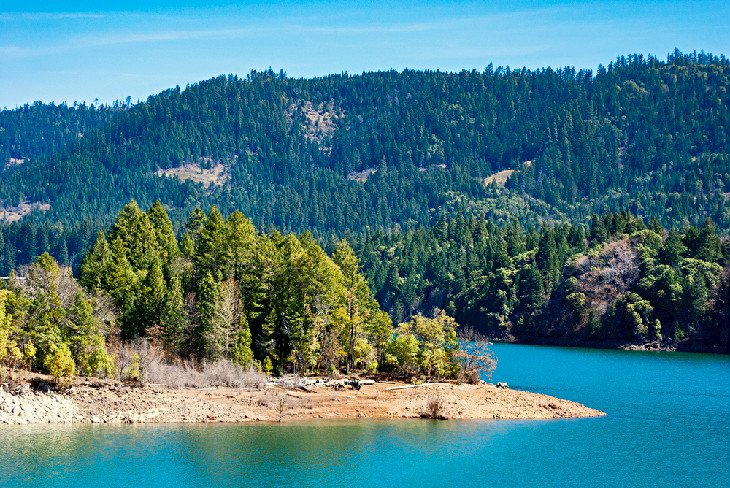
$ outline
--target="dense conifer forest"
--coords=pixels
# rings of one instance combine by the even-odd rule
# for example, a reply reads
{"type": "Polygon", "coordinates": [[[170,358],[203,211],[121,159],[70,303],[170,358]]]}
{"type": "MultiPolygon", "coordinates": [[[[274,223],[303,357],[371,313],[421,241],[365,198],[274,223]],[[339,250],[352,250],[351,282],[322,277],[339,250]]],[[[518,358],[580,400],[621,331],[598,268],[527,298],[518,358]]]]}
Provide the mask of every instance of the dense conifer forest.
{"type": "MultiPolygon", "coordinates": [[[[297,308],[298,328],[284,341],[276,330],[283,304],[256,302],[258,297],[301,284],[259,277],[246,284],[235,258],[206,255],[219,245],[199,241],[206,226],[244,226],[246,234],[274,255],[262,259],[288,266],[300,253],[342,274],[343,254],[355,249],[370,287],[361,307],[372,312],[362,329],[376,362],[384,361],[384,345],[372,328],[385,321],[380,306],[398,323],[418,312],[445,310],[460,322],[497,336],[529,341],[690,344],[726,348],[728,332],[728,248],[723,236],[730,230],[730,61],[723,57],[675,52],[665,60],[638,55],[622,56],[594,72],[572,68],[535,70],[499,68],[453,73],[408,70],[294,79],[273,71],[252,72],[245,78],[229,75],[171,89],[137,103],[127,100],[110,106],[34,104],[0,112],[0,273],[6,276],[33,263],[51,273],[70,265],[89,296],[99,292],[113,298],[122,339],[154,335],[182,354],[208,358],[240,354],[283,364],[297,350],[297,362],[312,365],[302,330],[313,328],[312,302],[297,308]],[[207,308],[194,300],[238,289],[250,337],[228,336],[224,344],[206,339],[207,308]],[[181,330],[163,327],[162,308],[181,317],[181,330]],[[145,248],[152,228],[161,247],[153,259],[145,248]],[[127,205],[133,198],[149,213],[127,205]],[[125,285],[106,282],[117,275],[125,285]]],[[[345,367],[354,367],[354,344],[349,343],[345,367]]]]}

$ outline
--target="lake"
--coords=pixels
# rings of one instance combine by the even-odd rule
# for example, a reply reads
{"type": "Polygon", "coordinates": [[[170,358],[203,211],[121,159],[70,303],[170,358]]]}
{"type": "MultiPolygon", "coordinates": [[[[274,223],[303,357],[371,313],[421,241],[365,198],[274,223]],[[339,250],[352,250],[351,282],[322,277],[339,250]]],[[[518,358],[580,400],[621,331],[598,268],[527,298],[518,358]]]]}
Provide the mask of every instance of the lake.
{"type": "Polygon", "coordinates": [[[604,418],[544,421],[448,421],[410,420],[313,422],[281,425],[143,425],[5,426],[0,429],[0,487],[77,487],[246,486],[375,486],[456,486],[460,487],[513,486],[719,486],[730,486],[730,356],[681,353],[616,351],[499,344],[493,346],[500,362],[492,381],[506,381],[514,388],[540,392],[584,403],[609,414],[604,418]]]}

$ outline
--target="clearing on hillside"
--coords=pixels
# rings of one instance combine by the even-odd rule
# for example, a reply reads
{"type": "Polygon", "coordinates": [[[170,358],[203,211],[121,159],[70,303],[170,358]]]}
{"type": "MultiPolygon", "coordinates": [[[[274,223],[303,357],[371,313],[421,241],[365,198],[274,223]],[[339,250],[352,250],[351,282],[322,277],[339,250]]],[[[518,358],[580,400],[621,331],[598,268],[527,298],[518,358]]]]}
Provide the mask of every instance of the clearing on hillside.
{"type": "Polygon", "coordinates": [[[331,101],[327,104],[321,103],[316,106],[310,101],[301,101],[290,106],[288,115],[292,120],[298,111],[303,116],[304,120],[302,125],[305,139],[316,142],[322,151],[328,151],[332,148],[327,144],[332,137],[336,128],[336,124],[340,119],[344,118],[344,112],[334,107],[334,102],[331,101]]]}
{"type": "Polygon", "coordinates": [[[489,176],[484,179],[484,186],[491,184],[493,182],[499,186],[504,186],[506,182],[509,178],[516,170],[511,169],[500,171],[489,176]]]}
{"type": "Polygon", "coordinates": [[[34,210],[38,210],[44,212],[48,211],[52,208],[49,203],[37,202],[30,203],[28,202],[24,202],[19,205],[11,207],[0,207],[0,221],[4,221],[10,223],[18,221],[29,214],[34,210]]]}
{"type": "Polygon", "coordinates": [[[201,165],[194,163],[188,163],[178,167],[165,169],[159,169],[156,174],[161,177],[163,176],[176,178],[182,181],[190,181],[201,184],[207,189],[212,186],[223,186],[230,177],[225,167],[221,162],[208,169],[202,168],[201,165]]]}
{"type": "Polygon", "coordinates": [[[21,165],[25,163],[25,158],[17,158],[9,157],[3,169],[7,169],[12,167],[21,165]]]}
{"type": "Polygon", "coordinates": [[[352,172],[347,175],[347,179],[352,181],[356,181],[362,183],[366,182],[369,177],[377,172],[377,168],[368,168],[364,170],[357,172],[352,172]]]}

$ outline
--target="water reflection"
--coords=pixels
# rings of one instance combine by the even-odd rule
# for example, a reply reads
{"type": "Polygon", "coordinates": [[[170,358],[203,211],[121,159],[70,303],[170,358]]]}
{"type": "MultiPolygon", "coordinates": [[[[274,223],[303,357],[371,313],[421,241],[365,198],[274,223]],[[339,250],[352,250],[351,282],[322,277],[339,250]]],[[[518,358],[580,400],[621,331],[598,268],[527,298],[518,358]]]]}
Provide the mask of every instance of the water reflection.
{"type": "Polygon", "coordinates": [[[390,421],[321,421],[292,424],[117,426],[0,426],[0,487],[62,486],[147,487],[180,486],[310,486],[320,488],[328,486],[416,486],[420,488],[458,484],[459,488],[496,486],[724,486],[730,475],[730,423],[730,358],[719,356],[621,352],[504,345],[494,346],[501,360],[494,379],[586,403],[609,412],[605,418],[555,421],[435,421],[398,419],[390,421]]]}

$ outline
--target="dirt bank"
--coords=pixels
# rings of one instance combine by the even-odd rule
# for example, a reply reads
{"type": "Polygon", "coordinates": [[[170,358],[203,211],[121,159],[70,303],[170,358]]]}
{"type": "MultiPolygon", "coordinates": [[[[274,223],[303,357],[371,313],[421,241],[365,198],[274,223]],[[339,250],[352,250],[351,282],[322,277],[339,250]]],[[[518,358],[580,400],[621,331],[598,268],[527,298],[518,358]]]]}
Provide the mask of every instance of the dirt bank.
{"type": "Polygon", "coordinates": [[[347,388],[342,391],[322,384],[308,391],[272,384],[259,390],[248,390],[235,388],[175,389],[152,385],[134,386],[108,382],[83,381],[76,384],[66,393],[33,391],[28,385],[0,387],[0,424],[43,423],[129,423],[287,421],[336,418],[409,418],[431,416],[453,419],[546,419],[602,416],[603,413],[577,403],[539,394],[488,385],[427,384],[415,387],[401,383],[383,382],[363,386],[360,390],[347,388]]]}

